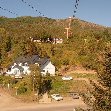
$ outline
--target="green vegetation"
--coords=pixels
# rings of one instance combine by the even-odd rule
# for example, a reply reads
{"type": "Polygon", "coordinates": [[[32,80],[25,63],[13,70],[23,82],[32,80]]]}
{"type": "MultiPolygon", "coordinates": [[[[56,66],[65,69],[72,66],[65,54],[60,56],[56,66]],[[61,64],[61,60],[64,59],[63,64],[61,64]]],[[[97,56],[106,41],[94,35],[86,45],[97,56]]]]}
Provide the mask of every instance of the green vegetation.
{"type": "Polygon", "coordinates": [[[92,74],[94,73],[90,74],[92,73],[72,73],[70,74],[74,79],[79,78],[83,78],[90,79],[95,80],[93,79],[97,80],[97,74],[92,74]]]}
{"type": "Polygon", "coordinates": [[[93,94],[95,98],[94,106],[94,110],[97,111],[110,111],[111,109],[111,51],[110,49],[106,49],[106,51],[100,56],[104,59],[97,61],[99,62],[98,65],[98,71],[97,69],[98,73],[99,81],[99,85],[94,83],[93,82],[94,87],[94,91],[93,94]]]}
{"type": "Polygon", "coordinates": [[[69,22],[68,19],[60,20],[38,17],[26,17],[10,18],[6,18],[0,17],[0,61],[1,67],[8,67],[18,56],[25,55],[39,54],[41,57],[47,56],[51,58],[51,60],[58,70],[62,65],[81,65],[84,67],[94,69],[96,68],[96,58],[100,52],[104,50],[105,46],[110,46],[111,30],[110,28],[106,28],[98,25],[88,23],[84,21],[81,21],[77,19],[72,19],[71,25],[71,29],[72,35],[69,35],[69,39],[67,41],[65,31],[65,27],[67,27],[69,22]],[[62,44],[58,44],[46,43],[47,38],[51,38],[49,39],[52,40],[52,38],[60,38],[64,39],[62,44]],[[30,38],[39,39],[43,42],[41,44],[36,42],[32,42],[30,38]]]}
{"type": "MultiPolygon", "coordinates": [[[[66,39],[65,28],[69,23],[68,19],[60,20],[38,17],[28,17],[8,18],[0,17],[0,69],[9,67],[12,62],[19,56],[38,54],[42,57],[50,57],[51,61],[55,65],[57,70],[63,66],[81,66],[87,69],[92,69],[96,70],[98,75],[101,82],[102,87],[92,84],[95,86],[94,91],[95,103],[94,105],[95,111],[110,111],[111,107],[111,103],[110,99],[111,95],[111,62],[111,57],[110,50],[106,50],[111,47],[111,28],[101,26],[93,24],[77,19],[72,19],[71,24],[71,30],[69,30],[73,33],[69,35],[69,39],[66,39]],[[54,44],[50,42],[47,42],[48,37],[51,41],[54,38],[63,38],[63,44],[54,44]],[[32,38],[41,40],[41,43],[34,42],[30,39],[32,38]],[[107,52],[104,55],[103,52],[107,52]]],[[[47,77],[41,77],[39,70],[36,66],[32,66],[32,74],[23,78],[22,80],[15,79],[10,77],[0,76],[0,84],[6,87],[9,82],[10,84],[10,88],[14,89],[19,94],[23,95],[25,94],[30,95],[35,90],[37,94],[41,94],[45,92],[54,93],[67,93],[68,91],[87,92],[90,88],[84,80],[78,81],[62,81],[60,77],[50,77],[47,73],[47,77]]],[[[71,74],[75,78],[83,78],[92,79],[90,78],[97,79],[96,75],[88,74],[71,74]]]]}
{"type": "Polygon", "coordinates": [[[0,79],[0,84],[3,84],[3,86],[7,86],[6,85],[11,82],[12,78],[9,76],[2,76],[1,74],[0,79]]]}

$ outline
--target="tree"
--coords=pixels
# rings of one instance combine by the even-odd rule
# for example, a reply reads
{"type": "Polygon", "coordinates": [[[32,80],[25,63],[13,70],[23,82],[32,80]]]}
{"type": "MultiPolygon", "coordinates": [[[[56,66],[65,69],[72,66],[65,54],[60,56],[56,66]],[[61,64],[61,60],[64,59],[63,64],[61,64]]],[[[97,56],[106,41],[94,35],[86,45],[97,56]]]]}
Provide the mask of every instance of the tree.
{"type": "Polygon", "coordinates": [[[103,37],[105,41],[107,41],[111,40],[111,37],[109,32],[107,28],[103,31],[103,37]]]}
{"type": "Polygon", "coordinates": [[[35,92],[35,91],[39,94],[42,82],[42,77],[40,71],[40,70],[37,64],[30,66],[31,68],[30,67],[31,71],[31,83],[33,87],[33,92],[35,92]]]}
{"type": "Polygon", "coordinates": [[[43,76],[42,81],[41,93],[45,93],[50,91],[52,88],[52,82],[53,76],[52,78],[48,72],[46,75],[47,76],[43,76]]]}
{"type": "Polygon", "coordinates": [[[107,49],[109,50],[104,51],[106,52],[101,55],[103,56],[99,58],[101,58],[98,64],[97,71],[99,79],[99,83],[98,85],[95,83],[93,84],[94,88],[94,94],[93,92],[95,100],[94,105],[94,111],[111,111],[111,50],[107,49]]]}
{"type": "Polygon", "coordinates": [[[37,48],[34,43],[34,42],[29,41],[31,40],[27,40],[27,43],[25,45],[25,51],[26,53],[25,54],[30,56],[34,54],[35,54],[39,53],[37,52],[37,48]]]}
{"type": "Polygon", "coordinates": [[[2,57],[2,53],[0,48],[0,63],[1,61],[2,57]]]}
{"type": "Polygon", "coordinates": [[[11,41],[11,37],[7,37],[5,45],[5,49],[7,53],[8,52],[11,51],[12,45],[11,41]]]}

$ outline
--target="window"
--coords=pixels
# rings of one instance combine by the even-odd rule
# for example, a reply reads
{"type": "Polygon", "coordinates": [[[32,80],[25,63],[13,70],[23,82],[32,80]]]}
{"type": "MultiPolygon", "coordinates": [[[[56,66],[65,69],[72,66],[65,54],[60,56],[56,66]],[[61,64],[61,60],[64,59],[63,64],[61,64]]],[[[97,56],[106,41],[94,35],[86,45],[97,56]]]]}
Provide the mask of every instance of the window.
{"type": "Polygon", "coordinates": [[[45,70],[42,70],[42,72],[45,72],[45,70]]]}

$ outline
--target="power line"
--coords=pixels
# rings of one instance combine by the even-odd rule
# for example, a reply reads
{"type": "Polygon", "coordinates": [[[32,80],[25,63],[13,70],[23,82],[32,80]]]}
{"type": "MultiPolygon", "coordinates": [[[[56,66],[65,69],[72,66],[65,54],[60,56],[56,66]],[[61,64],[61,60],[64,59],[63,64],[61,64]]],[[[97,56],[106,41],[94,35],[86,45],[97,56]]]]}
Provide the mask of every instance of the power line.
{"type": "Polygon", "coordinates": [[[18,16],[18,14],[7,9],[0,6],[0,10],[1,9],[10,13],[14,15],[18,16]]]}
{"type": "Polygon", "coordinates": [[[74,8],[75,8],[73,12],[74,12],[73,17],[75,17],[75,15],[76,15],[79,3],[80,0],[76,0],[75,3],[74,8]]]}
{"type": "Polygon", "coordinates": [[[24,0],[20,0],[24,3],[37,12],[42,16],[44,16],[44,14],[43,14],[39,11],[33,6],[29,4],[29,3],[24,0]]]}

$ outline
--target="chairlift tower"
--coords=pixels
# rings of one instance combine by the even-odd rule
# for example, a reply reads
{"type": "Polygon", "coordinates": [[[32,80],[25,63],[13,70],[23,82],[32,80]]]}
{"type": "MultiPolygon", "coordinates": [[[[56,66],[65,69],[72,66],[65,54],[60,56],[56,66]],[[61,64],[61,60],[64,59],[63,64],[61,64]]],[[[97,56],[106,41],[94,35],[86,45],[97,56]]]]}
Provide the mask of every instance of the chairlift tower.
{"type": "Polygon", "coordinates": [[[72,17],[67,18],[69,19],[69,22],[68,27],[64,28],[66,29],[66,33],[65,31],[67,39],[69,38],[69,34],[71,27],[71,25],[72,17]]]}

